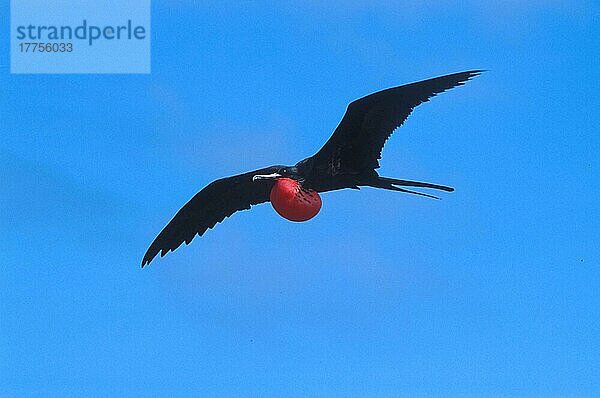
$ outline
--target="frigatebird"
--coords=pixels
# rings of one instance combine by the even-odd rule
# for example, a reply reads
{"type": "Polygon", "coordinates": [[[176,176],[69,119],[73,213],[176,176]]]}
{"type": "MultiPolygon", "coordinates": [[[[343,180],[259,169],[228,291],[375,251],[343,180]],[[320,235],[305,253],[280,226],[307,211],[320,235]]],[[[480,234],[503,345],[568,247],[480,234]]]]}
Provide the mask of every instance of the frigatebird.
{"type": "Polygon", "coordinates": [[[431,195],[406,189],[401,187],[429,188],[451,192],[453,188],[436,184],[382,177],[377,172],[382,149],[386,141],[397,128],[401,126],[415,107],[444,91],[460,85],[484,71],[472,70],[447,75],[387,89],[366,96],[350,103],[341,121],[330,138],[316,154],[299,162],[293,166],[277,165],[217,180],[206,186],[181,208],[153,241],[142,260],[142,267],[150,263],[160,251],[161,256],[178,248],[184,242],[188,245],[196,235],[202,236],[205,232],[237,211],[249,209],[254,205],[270,201],[275,210],[284,218],[297,222],[309,220],[319,212],[322,204],[319,193],[347,188],[358,189],[365,186],[437,198],[431,195]]]}

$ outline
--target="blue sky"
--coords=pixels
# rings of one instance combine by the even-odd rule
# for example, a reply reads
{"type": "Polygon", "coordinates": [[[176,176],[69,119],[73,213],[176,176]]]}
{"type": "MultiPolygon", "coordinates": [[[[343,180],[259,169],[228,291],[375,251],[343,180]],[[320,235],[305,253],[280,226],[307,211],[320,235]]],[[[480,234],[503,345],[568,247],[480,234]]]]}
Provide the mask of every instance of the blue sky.
{"type": "MultiPolygon", "coordinates": [[[[596,1],[539,2],[433,2],[384,6],[371,2],[292,2],[285,7],[261,3],[224,7],[218,2],[154,1],[152,12],[152,73],[148,75],[9,75],[8,29],[0,30],[0,135],[0,223],[0,396],[313,396],[588,397],[600,395],[600,314],[599,135],[600,43],[596,1]],[[266,204],[236,215],[186,246],[140,270],[140,260],[150,242],[180,206],[213,179],[273,164],[291,164],[315,152],[330,135],[350,101],[379,89],[475,67],[491,71],[419,107],[384,147],[381,175],[445,184],[457,188],[440,201],[372,189],[324,194],[322,212],[308,223],[289,223],[266,204]]],[[[8,7],[0,8],[0,18],[8,22],[8,7]]]]}

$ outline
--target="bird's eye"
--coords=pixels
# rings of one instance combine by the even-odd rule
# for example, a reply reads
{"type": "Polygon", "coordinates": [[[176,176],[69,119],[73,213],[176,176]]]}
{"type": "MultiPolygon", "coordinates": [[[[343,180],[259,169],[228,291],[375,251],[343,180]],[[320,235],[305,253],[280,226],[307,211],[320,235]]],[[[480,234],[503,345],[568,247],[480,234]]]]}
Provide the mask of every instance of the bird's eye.
{"type": "Polygon", "coordinates": [[[282,172],[282,173],[286,173],[289,171],[287,169],[283,169],[282,172]]]}

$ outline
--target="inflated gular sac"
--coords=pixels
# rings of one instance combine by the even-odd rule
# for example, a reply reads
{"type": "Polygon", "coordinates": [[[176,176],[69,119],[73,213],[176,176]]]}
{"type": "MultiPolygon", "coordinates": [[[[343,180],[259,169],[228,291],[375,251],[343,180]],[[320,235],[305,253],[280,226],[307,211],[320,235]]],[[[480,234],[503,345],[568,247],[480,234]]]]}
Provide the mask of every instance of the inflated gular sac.
{"type": "Polygon", "coordinates": [[[291,221],[300,222],[309,220],[318,214],[322,206],[322,202],[319,194],[315,191],[304,189],[296,180],[289,178],[278,178],[270,192],[270,200],[273,207],[281,216],[291,221]]]}

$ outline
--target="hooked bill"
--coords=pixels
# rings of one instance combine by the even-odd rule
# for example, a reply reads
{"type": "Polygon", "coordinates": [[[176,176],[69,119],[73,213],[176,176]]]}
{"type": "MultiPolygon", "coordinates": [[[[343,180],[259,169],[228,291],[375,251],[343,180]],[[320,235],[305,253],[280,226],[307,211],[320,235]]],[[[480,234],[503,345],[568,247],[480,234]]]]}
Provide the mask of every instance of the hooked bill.
{"type": "Polygon", "coordinates": [[[276,180],[270,194],[270,200],[273,207],[281,216],[291,221],[300,222],[309,220],[318,214],[321,208],[322,204],[321,198],[316,191],[303,189],[298,182],[293,179],[287,178],[280,178],[276,180]]]}

